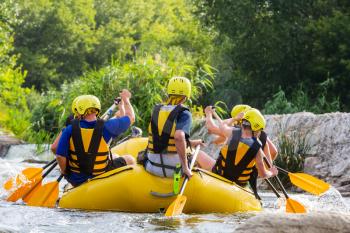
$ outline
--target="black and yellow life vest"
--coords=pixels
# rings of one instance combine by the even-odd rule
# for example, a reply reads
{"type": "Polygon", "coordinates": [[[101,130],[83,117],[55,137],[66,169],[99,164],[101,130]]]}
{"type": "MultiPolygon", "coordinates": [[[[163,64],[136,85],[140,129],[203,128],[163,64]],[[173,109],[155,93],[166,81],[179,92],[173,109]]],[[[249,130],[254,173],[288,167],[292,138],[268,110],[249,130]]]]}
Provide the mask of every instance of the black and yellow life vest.
{"type": "Polygon", "coordinates": [[[92,175],[96,176],[105,172],[108,164],[109,147],[103,137],[103,131],[104,121],[99,119],[97,121],[94,129],[80,128],[80,124],[79,120],[72,120],[72,135],[70,139],[69,171],[79,173],[83,173],[88,175],[92,175]]]}
{"type": "Polygon", "coordinates": [[[188,109],[181,105],[165,105],[159,104],[154,107],[150,123],[148,128],[149,138],[148,147],[148,151],[152,153],[157,154],[177,153],[174,137],[176,128],[176,120],[179,113],[188,109]]]}
{"type": "Polygon", "coordinates": [[[242,186],[246,185],[249,179],[255,165],[255,157],[262,145],[256,140],[254,140],[253,144],[250,146],[240,141],[241,137],[241,128],[235,128],[232,133],[232,137],[228,145],[227,143],[221,150],[220,154],[212,171],[242,186]]]}

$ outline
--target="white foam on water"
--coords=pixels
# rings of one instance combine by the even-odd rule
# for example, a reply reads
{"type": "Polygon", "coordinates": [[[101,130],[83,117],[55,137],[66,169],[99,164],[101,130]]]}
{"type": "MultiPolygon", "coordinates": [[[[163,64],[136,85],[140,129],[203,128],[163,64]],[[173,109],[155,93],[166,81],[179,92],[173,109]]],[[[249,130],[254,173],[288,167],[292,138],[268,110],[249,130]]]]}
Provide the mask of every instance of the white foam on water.
{"type": "Polygon", "coordinates": [[[345,200],[341,195],[338,190],[331,186],[331,188],[321,196],[318,196],[306,194],[302,194],[290,195],[292,196],[290,197],[299,202],[305,206],[307,208],[308,212],[350,212],[350,210],[345,200]]]}
{"type": "Polygon", "coordinates": [[[45,149],[43,153],[37,154],[37,145],[35,144],[22,144],[18,145],[13,145],[10,147],[8,152],[5,157],[8,161],[9,160],[16,162],[20,162],[24,160],[43,160],[47,161],[52,157],[52,153],[48,150],[49,146],[47,145],[42,145],[41,147],[45,149]]]}

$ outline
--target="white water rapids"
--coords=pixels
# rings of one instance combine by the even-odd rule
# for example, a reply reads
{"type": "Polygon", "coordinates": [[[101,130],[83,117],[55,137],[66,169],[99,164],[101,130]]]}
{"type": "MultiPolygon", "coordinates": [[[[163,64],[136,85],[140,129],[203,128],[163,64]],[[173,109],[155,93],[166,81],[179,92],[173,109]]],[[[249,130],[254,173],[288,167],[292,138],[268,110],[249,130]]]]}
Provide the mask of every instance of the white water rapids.
{"type": "MultiPolygon", "coordinates": [[[[163,217],[163,214],[140,214],[108,212],[100,212],[69,210],[32,207],[27,206],[20,202],[16,203],[11,203],[4,201],[7,194],[1,186],[0,197],[0,232],[82,232],[193,232],[233,232],[239,225],[258,213],[232,214],[224,214],[186,215],[184,214],[177,218],[170,219],[163,217]]],[[[0,184],[3,184],[7,178],[13,176],[26,167],[40,167],[44,164],[23,162],[27,160],[50,161],[53,157],[49,152],[39,155],[35,154],[35,145],[17,145],[10,148],[8,155],[4,158],[0,159],[0,184]]],[[[338,191],[332,188],[327,193],[320,197],[313,196],[306,194],[290,194],[290,197],[298,201],[304,205],[309,212],[336,212],[340,214],[349,212],[350,206],[350,199],[346,199],[342,198],[338,191]]],[[[277,208],[278,204],[274,193],[262,193],[264,208],[263,212],[285,212],[284,207],[277,208]]],[[[55,180],[59,174],[58,170],[54,170],[45,180],[45,182],[55,180]]],[[[64,186],[65,182],[60,183],[61,188],[64,186]]]]}

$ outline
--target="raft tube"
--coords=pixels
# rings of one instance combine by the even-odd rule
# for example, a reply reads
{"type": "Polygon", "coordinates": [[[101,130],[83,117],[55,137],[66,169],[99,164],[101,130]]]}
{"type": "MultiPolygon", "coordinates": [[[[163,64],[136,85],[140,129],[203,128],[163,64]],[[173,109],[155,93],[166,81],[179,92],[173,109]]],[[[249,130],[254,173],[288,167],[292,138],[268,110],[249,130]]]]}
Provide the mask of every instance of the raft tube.
{"type": "MultiPolygon", "coordinates": [[[[122,167],[108,172],[98,176],[79,186],[64,193],[59,202],[59,207],[63,208],[74,209],[112,211],[146,213],[155,213],[166,210],[176,197],[173,193],[173,179],[157,177],[149,173],[140,165],[122,167]]],[[[229,213],[253,211],[261,211],[261,205],[251,192],[222,177],[210,172],[195,167],[193,171],[193,176],[187,184],[184,194],[187,198],[187,201],[183,211],[185,213],[229,213]]],[[[146,147],[147,143],[147,138],[133,138],[117,146],[112,151],[119,154],[131,154],[135,157],[138,152],[146,147]]]]}

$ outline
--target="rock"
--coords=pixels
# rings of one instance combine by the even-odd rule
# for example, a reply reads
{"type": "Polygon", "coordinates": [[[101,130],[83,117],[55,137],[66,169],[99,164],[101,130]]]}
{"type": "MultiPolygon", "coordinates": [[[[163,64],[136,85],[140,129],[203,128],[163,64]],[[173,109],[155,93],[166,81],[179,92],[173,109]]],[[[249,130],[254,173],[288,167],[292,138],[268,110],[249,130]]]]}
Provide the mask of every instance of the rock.
{"type": "Polygon", "coordinates": [[[275,115],[266,115],[267,123],[266,131],[275,144],[279,146],[279,138],[281,134],[285,134],[290,135],[296,145],[301,142],[305,142],[306,146],[308,147],[307,154],[304,165],[304,172],[308,173],[317,177],[320,177],[336,187],[343,186],[342,182],[350,177],[350,142],[349,138],[350,132],[350,113],[335,113],[317,114],[302,112],[302,113],[275,115]]]}
{"type": "Polygon", "coordinates": [[[348,185],[341,186],[337,188],[338,191],[342,193],[349,192],[350,192],[350,184],[346,184],[348,185]]]}
{"type": "Polygon", "coordinates": [[[321,158],[313,156],[314,157],[309,157],[305,158],[304,168],[304,172],[309,173],[313,173],[318,172],[314,170],[316,170],[316,166],[320,164],[321,162],[321,158]]]}
{"type": "Polygon", "coordinates": [[[270,213],[263,213],[249,219],[235,230],[235,233],[244,233],[248,232],[253,233],[313,233],[331,233],[335,232],[340,233],[350,233],[350,214],[346,213],[338,214],[340,213],[327,213],[323,212],[321,213],[313,212],[315,213],[301,214],[270,213]]]}
{"type": "Polygon", "coordinates": [[[340,180],[340,185],[343,186],[350,184],[350,177],[346,177],[346,179],[341,181],[340,180]]]}
{"type": "Polygon", "coordinates": [[[0,157],[4,157],[7,153],[11,145],[14,145],[23,144],[24,142],[20,140],[9,134],[5,133],[1,131],[0,136],[0,157]]]}

